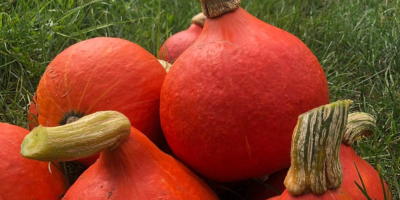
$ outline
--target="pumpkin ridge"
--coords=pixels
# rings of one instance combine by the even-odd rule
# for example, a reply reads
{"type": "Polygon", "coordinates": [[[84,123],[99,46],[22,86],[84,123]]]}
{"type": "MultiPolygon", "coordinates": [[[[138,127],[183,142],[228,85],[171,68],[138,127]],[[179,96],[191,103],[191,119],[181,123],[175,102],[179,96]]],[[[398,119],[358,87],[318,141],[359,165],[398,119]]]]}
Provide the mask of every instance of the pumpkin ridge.
{"type": "MultiPolygon", "coordinates": [[[[48,82],[47,84],[47,79],[45,78],[43,78],[45,87],[43,87],[45,90],[46,94],[46,98],[48,98],[55,106],[59,111],[63,113],[63,110],[57,102],[57,100],[56,102],[52,96],[51,94],[50,96],[50,92],[47,86],[48,82]]],[[[40,108],[37,103],[38,114],[40,115],[40,108]]],[[[44,76],[48,76],[47,72],[44,76]]],[[[38,97],[40,96],[37,96],[37,102],[39,98],[38,97]]]]}
{"type": "MultiPolygon", "coordinates": [[[[82,102],[86,93],[88,86],[92,78],[93,69],[90,74],[88,80],[87,78],[87,83],[86,83],[84,88],[83,91],[83,92],[80,98],[77,108],[77,110],[80,110],[82,102]]],[[[97,61],[95,65],[96,67],[97,63],[97,61]]]]}
{"type": "MultiPolygon", "coordinates": [[[[71,51],[72,51],[69,56],[66,62],[65,61],[64,70],[64,76],[61,80],[61,81],[57,87],[58,87],[58,91],[55,96],[58,96],[60,89],[61,86],[64,81],[67,77],[66,76],[66,72],[67,66],[72,56],[75,49],[76,48],[72,48],[71,51]]],[[[54,100],[50,94],[50,93],[47,86],[47,81],[48,80],[44,79],[45,87],[44,87],[48,98],[53,102],[61,113],[64,113],[63,109],[58,105],[57,101],[54,100]]],[[[48,74],[53,72],[52,71],[52,69],[56,68],[57,66],[53,65],[55,66],[49,66],[50,69],[49,73],[44,74],[46,75],[44,76],[51,76],[48,74]]],[[[71,102],[68,95],[66,95],[68,99],[69,106],[71,107],[71,102]]],[[[57,74],[53,76],[55,77],[59,75],[60,74],[57,74]]],[[[69,89],[67,93],[67,94],[69,93],[69,89]]],[[[51,79],[54,77],[50,77],[51,79]]],[[[63,97],[65,97],[64,95],[63,97]]]]}
{"type": "Polygon", "coordinates": [[[94,70],[96,67],[98,63],[98,59],[97,59],[95,64],[90,73],[89,78],[88,78],[86,83],[82,94],[80,98],[80,100],[77,107],[77,110],[80,110],[81,105],[87,90],[89,83],[91,83],[92,77],[95,70],[94,70]]]}
{"type": "MultiPolygon", "coordinates": [[[[90,113],[94,106],[95,107],[99,101],[111,91],[126,78],[132,73],[136,71],[134,70],[132,70],[128,73],[124,74],[124,76],[117,79],[117,80],[114,84],[109,86],[93,103],[91,103],[90,107],[85,111],[88,113],[90,113]]],[[[141,62],[141,64],[135,66],[139,67],[146,64],[147,63],[152,62],[154,61],[150,60],[149,61],[145,61],[141,62]]]]}
{"type": "Polygon", "coordinates": [[[64,76],[60,83],[60,86],[63,82],[64,83],[65,89],[67,92],[61,97],[66,97],[69,105],[71,107],[72,104],[69,95],[68,95],[71,88],[70,86],[68,90],[68,71],[70,64],[71,59],[75,52],[76,48],[72,48],[71,51],[71,52],[66,62],[65,61],[64,70],[64,76]]]}
{"type": "Polygon", "coordinates": [[[156,98],[156,99],[141,101],[136,103],[135,105],[139,105],[145,103],[156,101],[160,100],[160,98],[156,98]]]}
{"type": "MultiPolygon", "coordinates": [[[[94,68],[95,70],[98,66],[98,63],[99,59],[96,59],[96,61],[93,68],[91,68],[90,74],[88,79],[85,85],[85,87],[82,94],[80,98],[80,100],[77,107],[77,110],[80,110],[80,107],[86,93],[87,89],[88,86],[92,78],[94,72],[95,72],[94,68]]],[[[108,51],[111,47],[112,46],[113,46],[115,45],[110,45],[110,46],[108,49],[102,52],[103,54],[101,56],[97,56],[100,57],[104,56],[104,53],[108,53],[110,52],[108,51]]],[[[71,105],[70,106],[71,108],[71,105]]]]}
{"type": "MultiPolygon", "coordinates": [[[[92,68],[90,72],[89,79],[87,81],[85,85],[85,87],[79,101],[77,108],[78,112],[80,110],[81,104],[83,100],[87,90],[88,85],[91,83],[91,79],[94,72],[95,72],[94,68],[95,69],[97,68],[99,59],[96,59],[96,61],[93,68],[92,68]]],[[[103,51],[101,56],[97,56],[100,57],[104,56],[105,53],[109,53],[109,49],[112,47],[108,47],[110,48],[107,48],[107,50],[103,51]]],[[[72,107],[71,103],[70,106],[71,107],[72,107]]]]}

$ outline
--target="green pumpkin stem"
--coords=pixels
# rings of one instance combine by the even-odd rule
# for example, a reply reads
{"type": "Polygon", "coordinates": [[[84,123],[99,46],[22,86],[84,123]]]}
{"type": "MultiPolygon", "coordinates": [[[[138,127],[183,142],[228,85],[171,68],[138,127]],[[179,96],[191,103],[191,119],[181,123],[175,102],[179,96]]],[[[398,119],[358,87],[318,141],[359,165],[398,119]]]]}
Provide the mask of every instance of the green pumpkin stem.
{"type": "Polygon", "coordinates": [[[285,179],[284,183],[289,193],[293,195],[299,195],[305,193],[311,192],[315,194],[321,194],[330,189],[335,189],[340,187],[343,178],[341,164],[339,158],[339,152],[340,146],[346,125],[347,121],[349,106],[352,101],[348,100],[336,102],[316,108],[300,115],[293,133],[291,148],[291,166],[285,179]]]}
{"type": "Polygon", "coordinates": [[[98,153],[105,150],[113,150],[129,136],[131,128],[130,120],[124,115],[115,111],[100,111],[83,117],[76,121],[65,125],[54,127],[47,127],[39,126],[33,129],[24,139],[21,146],[21,155],[24,157],[37,160],[54,162],[75,160],[80,158],[84,158],[98,153]]]}
{"type": "Polygon", "coordinates": [[[376,122],[375,118],[371,115],[367,113],[361,112],[355,112],[357,113],[353,113],[349,114],[347,124],[342,142],[349,146],[353,144],[354,141],[362,136],[368,136],[372,135],[375,131],[377,127],[376,126],[376,122]]]}
{"type": "Polygon", "coordinates": [[[229,12],[233,11],[240,7],[241,1],[242,0],[200,0],[202,9],[204,15],[210,18],[217,17],[229,12]]]}

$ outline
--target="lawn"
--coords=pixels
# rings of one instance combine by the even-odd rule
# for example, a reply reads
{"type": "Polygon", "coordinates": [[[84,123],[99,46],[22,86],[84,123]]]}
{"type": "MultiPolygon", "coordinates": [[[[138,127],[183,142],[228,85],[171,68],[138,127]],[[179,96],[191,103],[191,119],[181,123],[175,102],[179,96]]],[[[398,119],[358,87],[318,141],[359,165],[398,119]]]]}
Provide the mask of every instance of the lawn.
{"type": "MultiPolygon", "coordinates": [[[[370,113],[377,118],[378,131],[369,138],[363,138],[353,146],[361,156],[379,170],[391,189],[394,199],[400,199],[400,24],[400,1],[356,0],[319,1],[311,0],[275,0],[271,1],[259,0],[243,0],[242,5],[249,13],[266,22],[283,29],[297,36],[309,47],[319,60],[326,74],[329,84],[331,101],[351,98],[354,102],[350,110],[370,113]]],[[[199,0],[128,0],[124,1],[116,0],[111,1],[99,0],[59,0],[47,1],[9,0],[0,2],[0,121],[27,127],[27,108],[42,74],[46,67],[57,54],[74,43],[93,37],[102,36],[123,38],[136,43],[155,55],[162,44],[169,36],[188,27],[193,16],[201,11],[199,0]]]]}

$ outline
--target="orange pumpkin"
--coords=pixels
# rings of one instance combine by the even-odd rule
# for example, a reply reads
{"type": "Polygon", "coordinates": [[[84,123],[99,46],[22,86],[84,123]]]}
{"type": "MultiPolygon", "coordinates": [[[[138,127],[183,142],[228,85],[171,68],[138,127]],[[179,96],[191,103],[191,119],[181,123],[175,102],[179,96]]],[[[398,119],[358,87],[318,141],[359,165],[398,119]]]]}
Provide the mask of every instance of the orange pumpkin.
{"type": "Polygon", "coordinates": [[[32,199],[55,200],[62,196],[66,190],[65,177],[57,168],[48,162],[43,162],[31,160],[24,158],[20,155],[20,146],[23,139],[29,131],[23,128],[13,125],[5,123],[0,123],[0,148],[1,146],[0,157],[1,160],[0,165],[0,200],[28,200],[32,199]]]}
{"type": "Polygon", "coordinates": [[[239,7],[240,1],[234,0],[202,0],[203,12],[207,17],[202,33],[196,41],[176,60],[168,73],[162,86],[160,108],[161,124],[168,143],[176,156],[183,162],[200,174],[210,179],[223,182],[262,177],[290,166],[290,148],[291,134],[299,114],[329,102],[328,85],[324,72],[317,59],[304,43],[289,33],[266,23],[254,17],[239,7]]]}
{"type": "Polygon", "coordinates": [[[147,199],[197,199],[201,200],[205,199],[209,200],[218,199],[211,189],[199,178],[192,172],[177,160],[161,151],[142,134],[137,130],[132,128],[131,136],[116,150],[108,152],[103,152],[97,162],[82,174],[74,184],[68,191],[64,200],[87,199],[102,199],[106,196],[112,197],[112,199],[136,199],[140,200],[147,199]]]}
{"type": "Polygon", "coordinates": [[[102,37],[98,37],[80,42],[69,47],[54,58],[45,71],[38,85],[36,93],[37,97],[38,123],[45,126],[55,126],[62,125],[94,112],[104,110],[115,110],[124,113],[130,120],[133,125],[158,145],[165,141],[161,129],[159,115],[159,103],[161,86],[166,73],[162,66],[156,58],[138,45],[123,39],[102,37]]]}
{"type": "Polygon", "coordinates": [[[205,14],[201,13],[192,18],[191,24],[188,29],[177,33],[168,38],[161,47],[158,53],[158,58],[162,60],[164,60],[170,63],[174,63],[175,60],[191,45],[192,45],[199,36],[202,30],[202,28],[206,19],[205,14]]]}
{"type": "Polygon", "coordinates": [[[351,101],[346,100],[336,102],[316,108],[300,115],[295,129],[293,133],[293,137],[291,147],[291,166],[284,181],[286,189],[280,196],[272,198],[274,200],[322,200],[349,200],[353,198],[347,193],[347,188],[341,186],[343,179],[343,172],[341,166],[339,152],[346,125],[349,106],[351,101]]]}
{"type": "Polygon", "coordinates": [[[157,199],[169,199],[173,200],[180,199],[216,200],[217,198],[213,191],[197,176],[177,160],[158,149],[148,138],[135,128],[131,127],[128,119],[120,113],[113,111],[104,111],[88,115],[77,121],[64,126],[54,127],[44,127],[40,126],[32,131],[25,139],[22,145],[21,154],[29,158],[52,161],[69,160],[90,155],[102,151],[99,159],[84,172],[70,188],[64,196],[63,200],[90,199],[94,200],[101,199],[128,199],[132,200],[157,199]],[[49,139],[41,139],[43,135],[47,135],[49,139]],[[82,131],[86,136],[80,137],[82,131]],[[63,137],[70,134],[72,137],[63,137]]]}
{"type": "Polygon", "coordinates": [[[320,195],[317,195],[310,193],[299,196],[296,196],[292,195],[286,190],[279,196],[268,199],[271,200],[352,200],[352,199],[347,192],[342,189],[338,188],[340,189],[333,190],[329,190],[324,193],[320,195]]]}

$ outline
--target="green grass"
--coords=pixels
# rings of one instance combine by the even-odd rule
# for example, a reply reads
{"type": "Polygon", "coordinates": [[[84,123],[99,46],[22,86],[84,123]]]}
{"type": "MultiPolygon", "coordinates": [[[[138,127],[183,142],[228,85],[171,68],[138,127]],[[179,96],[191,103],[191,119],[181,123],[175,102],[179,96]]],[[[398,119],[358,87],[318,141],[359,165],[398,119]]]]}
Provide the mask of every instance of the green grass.
{"type": "MultiPolygon", "coordinates": [[[[264,21],[281,28],[299,37],[316,55],[325,71],[329,82],[331,101],[348,98],[354,100],[351,110],[368,112],[377,117],[378,132],[370,138],[364,138],[354,146],[360,155],[380,171],[390,187],[394,199],[400,199],[400,56],[400,1],[354,0],[321,1],[309,0],[276,0],[272,1],[258,0],[243,0],[242,5],[247,11],[264,21]]],[[[70,45],[82,40],[99,36],[120,37],[136,43],[155,55],[158,49],[166,38],[179,31],[186,29],[189,25],[191,17],[201,11],[198,0],[171,0],[167,1],[155,0],[106,1],[102,0],[61,0],[45,1],[11,0],[0,2],[0,121],[27,127],[27,107],[41,76],[47,65],[57,54],[70,45]]]]}

